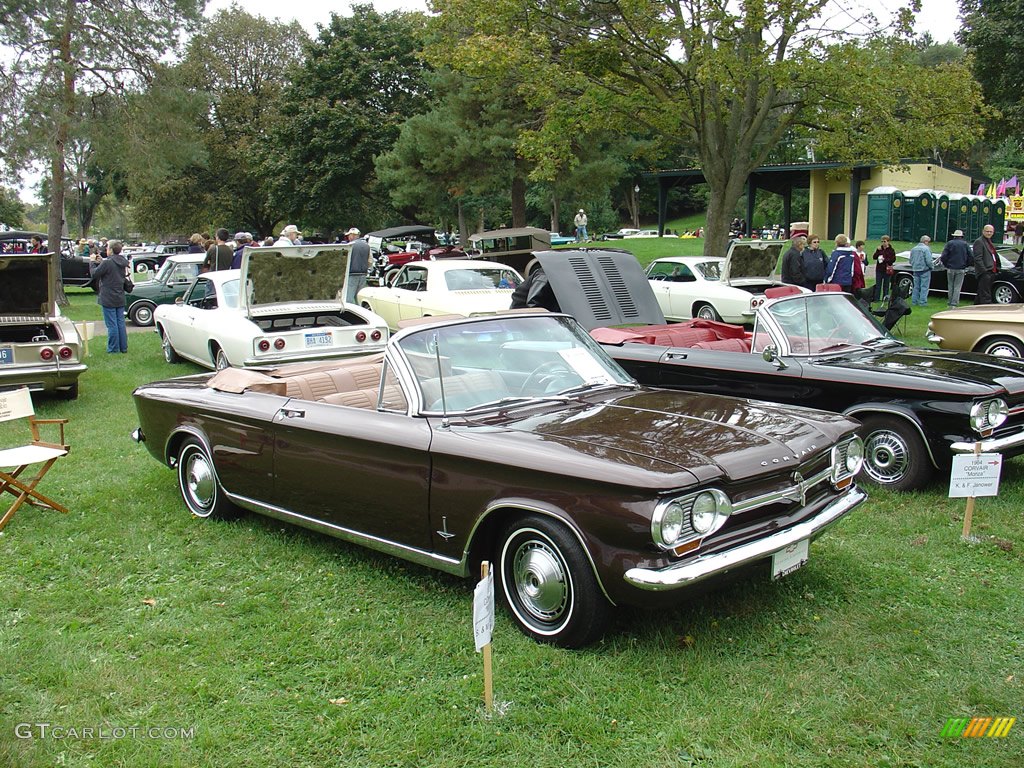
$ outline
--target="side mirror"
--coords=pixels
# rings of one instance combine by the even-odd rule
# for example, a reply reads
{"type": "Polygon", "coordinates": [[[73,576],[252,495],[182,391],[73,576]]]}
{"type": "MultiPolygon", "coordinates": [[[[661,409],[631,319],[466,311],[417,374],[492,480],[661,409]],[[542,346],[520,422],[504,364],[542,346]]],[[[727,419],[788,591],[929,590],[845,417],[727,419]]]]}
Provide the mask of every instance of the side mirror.
{"type": "Polygon", "coordinates": [[[777,369],[781,370],[787,367],[780,357],[779,357],[777,348],[774,345],[770,344],[765,346],[761,354],[763,360],[767,363],[776,365],[777,369]]]}

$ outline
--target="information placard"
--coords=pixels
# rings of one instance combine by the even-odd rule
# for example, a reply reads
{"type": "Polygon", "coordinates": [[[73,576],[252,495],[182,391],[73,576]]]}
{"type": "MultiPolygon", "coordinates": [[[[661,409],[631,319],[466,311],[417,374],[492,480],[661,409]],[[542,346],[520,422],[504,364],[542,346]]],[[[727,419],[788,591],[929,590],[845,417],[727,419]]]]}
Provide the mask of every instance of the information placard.
{"type": "Polygon", "coordinates": [[[949,498],[957,498],[993,496],[998,494],[1002,460],[1002,455],[997,453],[980,453],[978,454],[959,454],[953,456],[949,490],[949,498]]]}

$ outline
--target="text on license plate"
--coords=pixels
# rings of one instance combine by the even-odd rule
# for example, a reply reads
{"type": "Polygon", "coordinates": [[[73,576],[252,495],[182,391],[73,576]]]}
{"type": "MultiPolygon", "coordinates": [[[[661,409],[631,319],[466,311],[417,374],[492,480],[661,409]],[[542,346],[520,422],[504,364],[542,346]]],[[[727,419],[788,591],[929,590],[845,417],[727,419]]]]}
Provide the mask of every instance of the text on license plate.
{"type": "Polygon", "coordinates": [[[333,340],[332,334],[328,331],[323,332],[309,333],[305,334],[305,347],[309,348],[309,347],[332,346],[333,340]]]}
{"type": "Polygon", "coordinates": [[[772,555],[772,579],[779,579],[798,569],[807,562],[809,554],[809,539],[804,539],[788,546],[784,549],[772,555]]]}
{"type": "Polygon", "coordinates": [[[14,360],[14,352],[12,347],[0,347],[0,364],[13,364],[14,360]]]}

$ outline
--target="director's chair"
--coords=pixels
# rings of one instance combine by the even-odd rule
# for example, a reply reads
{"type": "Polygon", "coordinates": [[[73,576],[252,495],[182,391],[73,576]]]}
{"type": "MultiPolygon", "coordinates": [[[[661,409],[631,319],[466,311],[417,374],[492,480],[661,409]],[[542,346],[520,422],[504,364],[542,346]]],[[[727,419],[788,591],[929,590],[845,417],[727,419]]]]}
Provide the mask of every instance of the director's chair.
{"type": "Polygon", "coordinates": [[[32,442],[15,448],[0,449],[0,497],[7,492],[16,498],[0,519],[0,531],[24,503],[67,513],[67,508],[37,491],[36,486],[58,459],[68,454],[70,446],[65,443],[64,429],[67,419],[39,419],[35,417],[30,394],[26,387],[12,391],[0,392],[0,423],[27,418],[32,436],[32,442]],[[59,431],[59,443],[46,442],[41,439],[39,425],[56,425],[59,431]],[[39,469],[34,476],[22,479],[22,474],[29,468],[37,465],[39,469]]]}

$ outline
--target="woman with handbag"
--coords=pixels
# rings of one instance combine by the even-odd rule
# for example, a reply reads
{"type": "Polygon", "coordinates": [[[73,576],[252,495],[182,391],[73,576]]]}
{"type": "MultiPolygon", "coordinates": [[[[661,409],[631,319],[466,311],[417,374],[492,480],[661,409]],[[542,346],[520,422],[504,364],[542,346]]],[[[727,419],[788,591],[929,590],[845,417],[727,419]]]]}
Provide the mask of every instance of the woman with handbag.
{"type": "Polygon", "coordinates": [[[875,288],[873,300],[877,301],[889,298],[892,277],[894,270],[893,266],[896,260],[896,253],[890,242],[890,237],[886,235],[881,237],[881,244],[875,251],[872,257],[876,261],[875,274],[875,288]]]}
{"type": "Polygon", "coordinates": [[[95,269],[92,274],[92,280],[98,295],[98,302],[101,306],[108,337],[107,346],[107,353],[128,353],[127,332],[125,322],[125,293],[131,291],[130,268],[128,261],[122,254],[122,241],[112,239],[108,243],[109,255],[95,269]]]}

